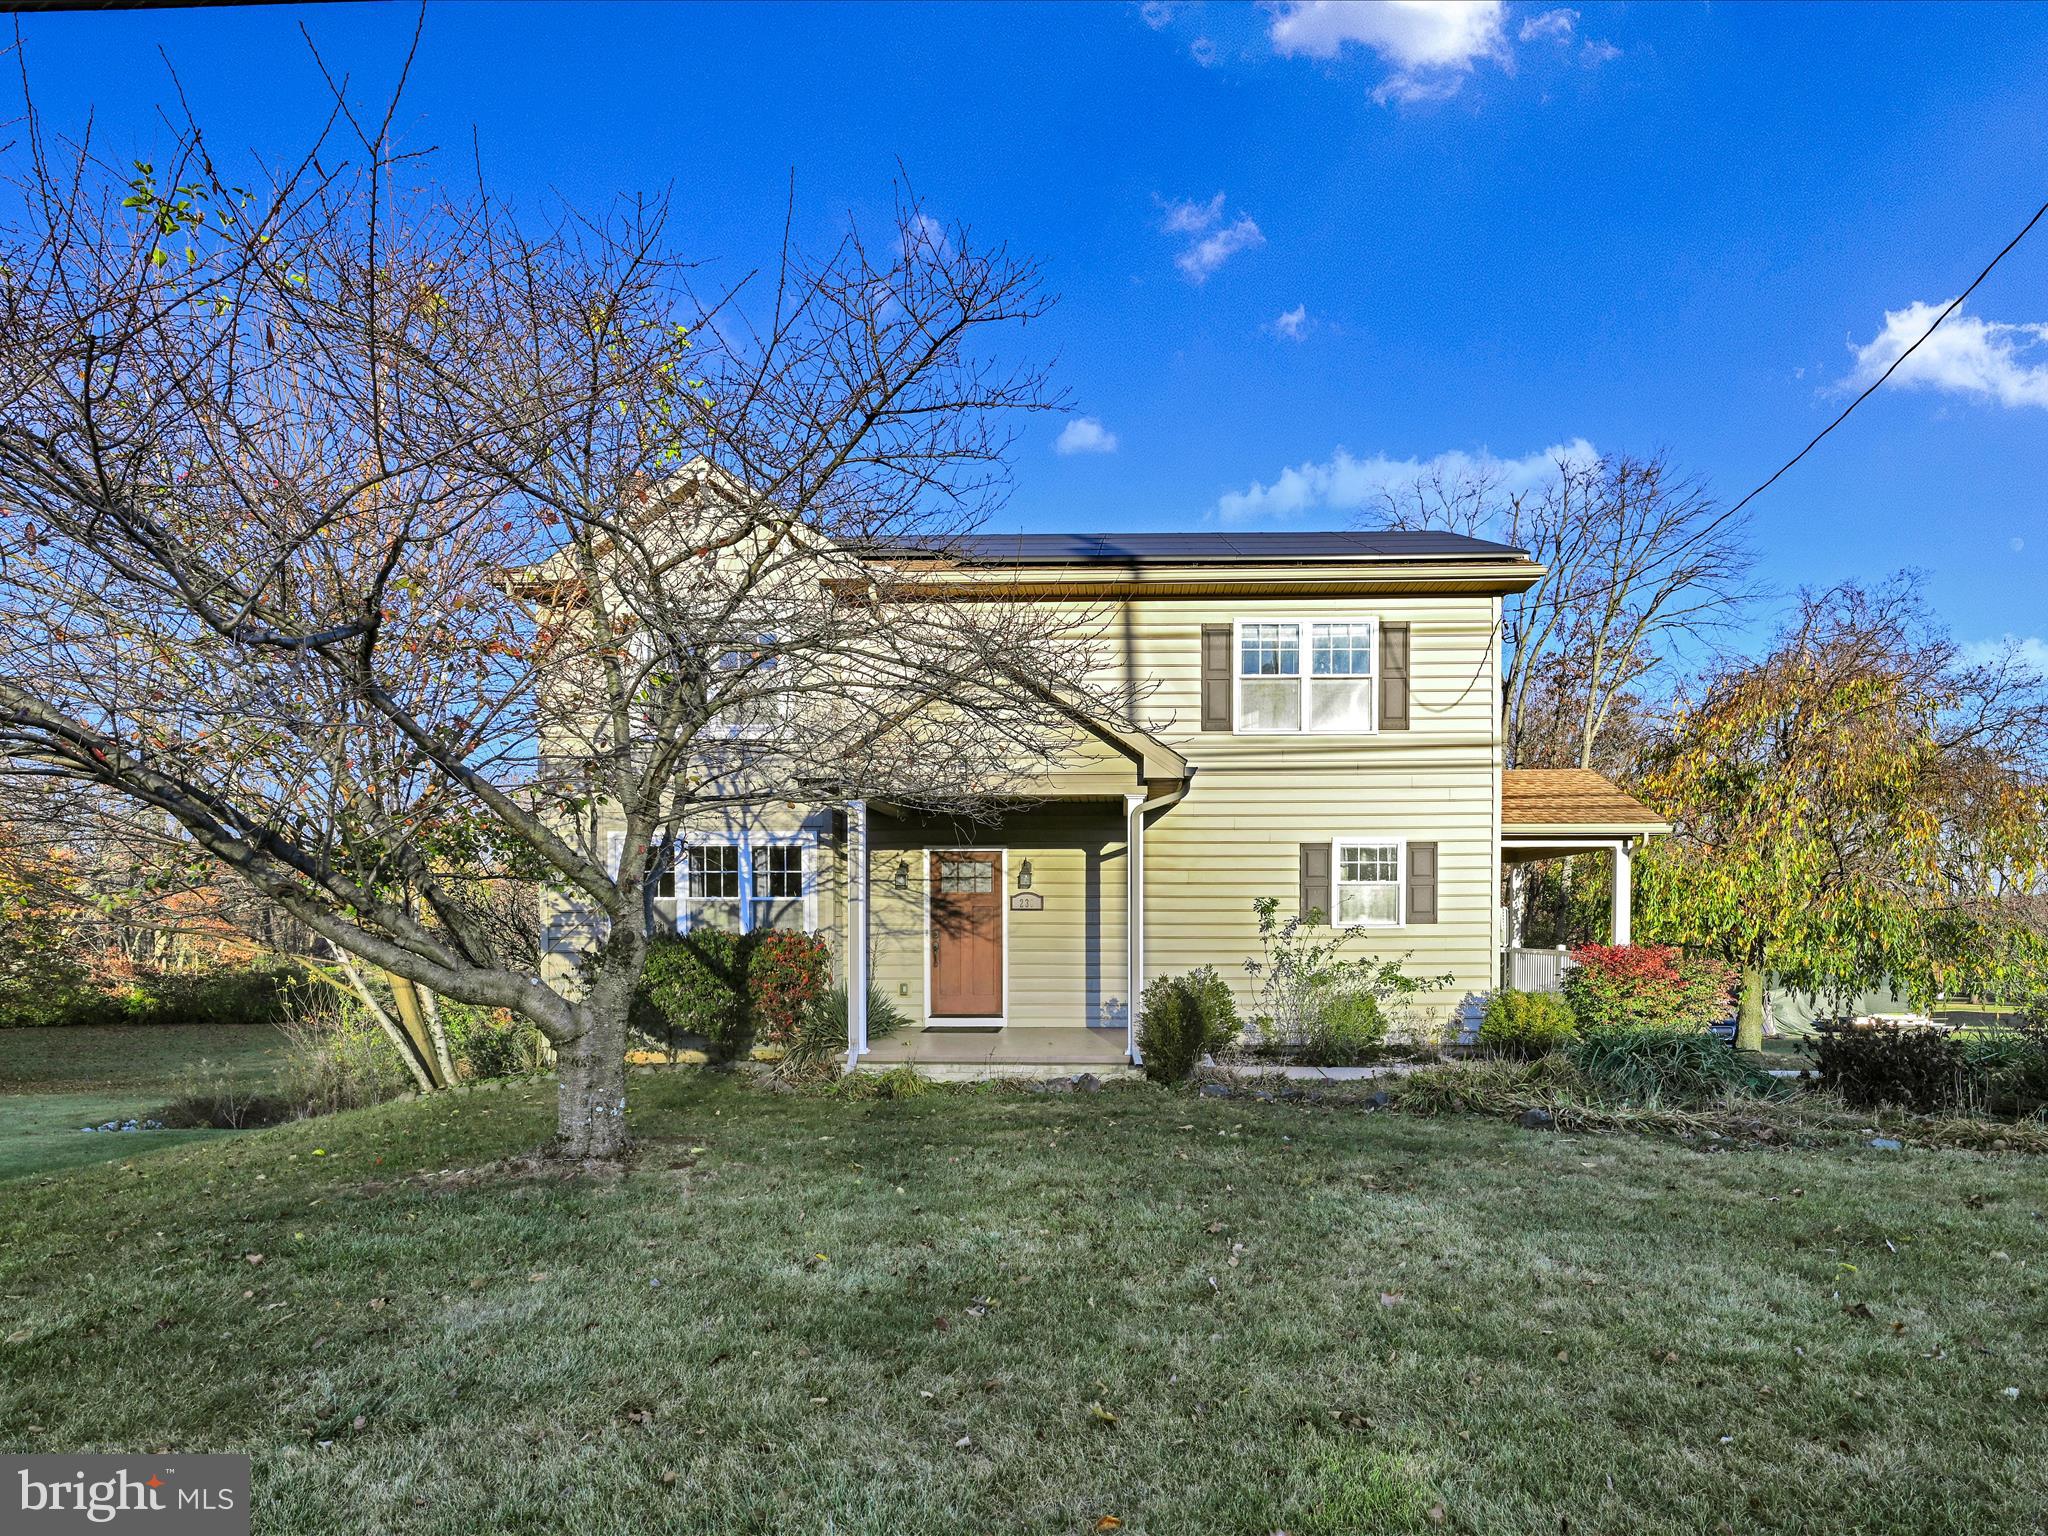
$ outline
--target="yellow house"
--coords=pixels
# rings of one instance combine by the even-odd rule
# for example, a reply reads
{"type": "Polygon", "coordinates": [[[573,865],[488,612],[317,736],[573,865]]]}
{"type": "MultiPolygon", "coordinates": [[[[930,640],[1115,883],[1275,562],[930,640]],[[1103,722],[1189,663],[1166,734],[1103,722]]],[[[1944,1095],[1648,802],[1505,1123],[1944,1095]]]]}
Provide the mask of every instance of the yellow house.
{"type": "MultiPolygon", "coordinates": [[[[1499,725],[1501,598],[1534,584],[1542,571],[1520,550],[1451,533],[1393,532],[977,536],[931,551],[901,540],[869,546],[860,555],[952,599],[1077,605],[1108,616],[1118,678],[1147,730],[1091,725],[1087,745],[1001,820],[957,824],[879,802],[772,802],[690,827],[678,869],[658,879],[652,907],[664,926],[801,927],[827,938],[851,998],[848,1067],[906,1062],[940,1068],[1102,1069],[1138,1060],[1135,1000],[1147,978],[1212,965],[1251,1006],[1256,898],[1276,898],[1287,913],[1317,909],[1358,934],[1346,953],[1404,957],[1409,974],[1452,979],[1416,1000],[1408,1027],[1442,1032],[1466,1026],[1501,979],[1503,862],[1600,847],[1625,864],[1629,847],[1663,825],[1595,774],[1565,780],[1504,773],[1499,725]],[[912,1028],[870,1041],[864,1023],[870,986],[910,1018],[912,1028]]],[[[1617,882],[1617,931],[1626,933],[1626,881],[1617,882]]]]}

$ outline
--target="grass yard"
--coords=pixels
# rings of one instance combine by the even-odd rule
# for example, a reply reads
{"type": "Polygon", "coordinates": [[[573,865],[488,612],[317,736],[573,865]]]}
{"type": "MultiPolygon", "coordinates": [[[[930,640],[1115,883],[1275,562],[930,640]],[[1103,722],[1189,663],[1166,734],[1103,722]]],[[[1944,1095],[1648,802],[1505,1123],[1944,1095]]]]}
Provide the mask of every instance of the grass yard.
{"type": "Polygon", "coordinates": [[[549,1093],[540,1085],[362,1111],[5,1186],[1,1256],[0,1441],[10,1452],[162,1447],[253,1452],[258,1531],[1089,1532],[1110,1515],[1128,1532],[2012,1532],[2038,1530],[2048,1472],[2048,1251],[2041,1161],[1924,1150],[1694,1150],[1670,1140],[1533,1133],[1491,1121],[1195,1098],[1141,1086],[1059,1097],[985,1088],[882,1101],[772,1095],[730,1080],[683,1074],[634,1078],[642,1159],[624,1178],[564,1180],[479,1168],[546,1135],[549,1093]]]}
{"type": "Polygon", "coordinates": [[[268,1026],[92,1026],[0,1030],[0,1180],[77,1165],[118,1160],[224,1135],[210,1130],[85,1134],[80,1127],[144,1115],[164,1105],[178,1076],[206,1061],[253,1085],[269,1080],[286,1052],[284,1036],[268,1026]]]}

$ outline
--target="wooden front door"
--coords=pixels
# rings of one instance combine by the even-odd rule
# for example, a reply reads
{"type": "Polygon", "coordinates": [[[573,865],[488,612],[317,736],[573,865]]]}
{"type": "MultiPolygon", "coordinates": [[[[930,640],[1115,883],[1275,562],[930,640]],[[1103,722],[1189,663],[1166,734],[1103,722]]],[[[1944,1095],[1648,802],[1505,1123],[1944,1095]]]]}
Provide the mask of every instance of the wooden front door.
{"type": "Polygon", "coordinates": [[[940,850],[930,854],[930,1010],[933,1018],[998,1019],[1003,1013],[1003,929],[1002,854],[995,850],[940,850]]]}

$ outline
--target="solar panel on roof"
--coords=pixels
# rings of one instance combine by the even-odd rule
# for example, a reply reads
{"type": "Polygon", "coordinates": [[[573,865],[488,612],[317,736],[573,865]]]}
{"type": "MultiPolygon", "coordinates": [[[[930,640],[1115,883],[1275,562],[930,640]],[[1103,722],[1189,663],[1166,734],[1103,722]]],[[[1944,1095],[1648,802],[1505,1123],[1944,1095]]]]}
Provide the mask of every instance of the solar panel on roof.
{"type": "Polygon", "coordinates": [[[944,542],[899,538],[878,539],[870,547],[875,553],[908,556],[948,557],[993,564],[1124,563],[1169,562],[1202,563],[1359,558],[1526,557],[1524,551],[1507,545],[1436,530],[1380,530],[1368,531],[1082,534],[975,534],[944,542]]]}

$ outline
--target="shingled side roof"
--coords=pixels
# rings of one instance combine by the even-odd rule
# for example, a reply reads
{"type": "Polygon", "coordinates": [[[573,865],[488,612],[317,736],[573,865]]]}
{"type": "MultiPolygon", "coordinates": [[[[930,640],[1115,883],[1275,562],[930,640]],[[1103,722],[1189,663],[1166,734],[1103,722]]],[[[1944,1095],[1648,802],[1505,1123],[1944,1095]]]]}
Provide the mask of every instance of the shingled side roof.
{"type": "Polygon", "coordinates": [[[1595,771],[1580,769],[1511,769],[1502,774],[1501,817],[1503,828],[1602,828],[1629,829],[1646,833],[1668,831],[1668,824],[1655,811],[1595,771]]]}

